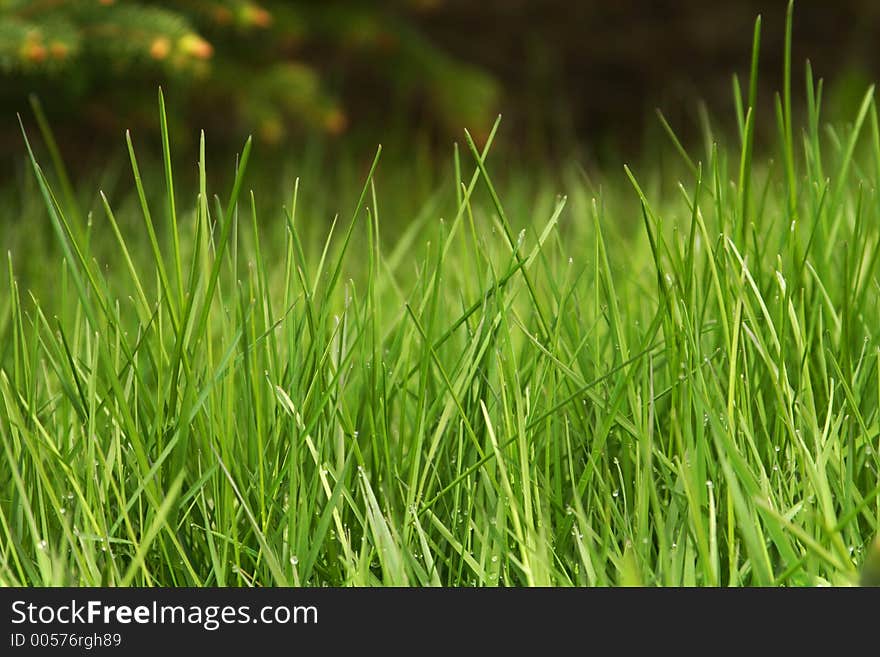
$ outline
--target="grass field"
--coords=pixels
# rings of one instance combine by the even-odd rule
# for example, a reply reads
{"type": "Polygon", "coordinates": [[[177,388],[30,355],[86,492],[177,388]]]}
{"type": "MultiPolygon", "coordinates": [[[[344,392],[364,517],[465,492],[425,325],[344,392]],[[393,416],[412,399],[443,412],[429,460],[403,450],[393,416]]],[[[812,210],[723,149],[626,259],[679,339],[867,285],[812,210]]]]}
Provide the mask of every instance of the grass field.
{"type": "Polygon", "coordinates": [[[739,136],[729,148],[706,127],[705,148],[686,153],[669,130],[677,167],[606,172],[601,187],[572,165],[556,179],[492,158],[491,145],[463,140],[436,192],[415,200],[411,217],[385,211],[409,191],[401,164],[386,173],[379,154],[361,189],[336,190],[308,170],[283,194],[256,202],[247,173],[251,144],[244,146],[234,184],[215,197],[201,156],[198,190],[175,186],[166,130],[163,166],[140,169],[131,141],[130,192],[115,200],[73,191],[50,152],[17,191],[22,213],[1,218],[10,253],[0,310],[0,585],[477,585],[853,585],[880,526],[880,277],[880,128],[872,90],[848,125],[823,125],[820,85],[808,77],[803,123],[793,119],[790,87],[778,99],[776,144],[754,145],[756,66],[736,105],[739,136]],[[148,191],[164,183],[163,198],[148,191]]]}

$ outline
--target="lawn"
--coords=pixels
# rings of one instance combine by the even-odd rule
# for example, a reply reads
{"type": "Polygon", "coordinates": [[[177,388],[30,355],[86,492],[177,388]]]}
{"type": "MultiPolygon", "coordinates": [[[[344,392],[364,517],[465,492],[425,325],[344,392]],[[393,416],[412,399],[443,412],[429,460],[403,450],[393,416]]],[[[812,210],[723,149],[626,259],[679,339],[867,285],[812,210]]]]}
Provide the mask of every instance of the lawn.
{"type": "Polygon", "coordinates": [[[178,174],[186,164],[172,158],[164,102],[159,106],[165,146],[157,165],[141,166],[133,134],[126,139],[131,161],[118,199],[71,187],[60,157],[42,145],[49,132],[27,134],[28,175],[5,198],[16,198],[16,216],[3,216],[4,241],[11,246],[0,300],[0,585],[324,586],[853,585],[880,529],[880,278],[880,128],[872,89],[846,124],[826,125],[821,114],[821,84],[808,74],[806,105],[792,109],[790,84],[778,97],[775,141],[755,144],[756,66],[734,104],[738,134],[728,140],[705,127],[703,147],[684,147],[667,124],[675,166],[626,167],[588,175],[572,161],[553,175],[493,156],[493,143],[505,140],[503,124],[477,145],[466,133],[432,191],[418,198],[405,163],[384,161],[379,150],[356,187],[338,190],[315,169],[295,170],[283,193],[252,178],[251,144],[244,145],[232,184],[212,190],[203,147],[194,185],[178,174]]]}

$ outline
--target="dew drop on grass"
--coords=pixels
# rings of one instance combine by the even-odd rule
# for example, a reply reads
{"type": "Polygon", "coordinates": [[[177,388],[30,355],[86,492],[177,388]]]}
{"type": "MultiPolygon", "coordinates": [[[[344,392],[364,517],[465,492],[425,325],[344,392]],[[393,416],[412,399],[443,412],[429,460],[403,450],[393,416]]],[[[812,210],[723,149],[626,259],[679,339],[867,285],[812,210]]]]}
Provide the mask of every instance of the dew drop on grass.
{"type": "Polygon", "coordinates": [[[619,490],[615,489],[612,494],[613,497],[616,498],[619,496],[619,490]]]}
{"type": "Polygon", "coordinates": [[[714,486],[713,482],[711,480],[707,480],[706,482],[706,486],[708,489],[712,489],[714,486]]]}
{"type": "Polygon", "coordinates": [[[46,550],[48,545],[47,541],[44,539],[39,542],[37,546],[39,550],[44,551],[46,550]]]}
{"type": "Polygon", "coordinates": [[[292,555],[289,560],[291,565],[296,566],[298,563],[298,558],[296,555],[292,555]]]}
{"type": "Polygon", "coordinates": [[[493,555],[491,558],[491,562],[493,563],[497,563],[498,559],[498,557],[497,555],[493,555]]]}

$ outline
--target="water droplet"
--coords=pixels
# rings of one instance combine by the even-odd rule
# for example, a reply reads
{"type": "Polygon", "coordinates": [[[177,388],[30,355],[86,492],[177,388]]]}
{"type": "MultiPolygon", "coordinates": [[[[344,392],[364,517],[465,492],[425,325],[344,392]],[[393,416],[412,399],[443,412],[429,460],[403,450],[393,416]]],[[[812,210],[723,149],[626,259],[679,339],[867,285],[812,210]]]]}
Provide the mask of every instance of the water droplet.
{"type": "Polygon", "coordinates": [[[612,494],[613,497],[616,498],[619,496],[619,490],[615,489],[612,494]]]}
{"type": "Polygon", "coordinates": [[[706,483],[707,488],[712,489],[714,486],[713,482],[711,480],[707,480],[706,483]]]}
{"type": "Polygon", "coordinates": [[[62,515],[66,514],[66,508],[62,507],[59,510],[60,514],[62,515]]]}
{"type": "Polygon", "coordinates": [[[492,563],[496,563],[498,561],[498,557],[497,555],[493,555],[491,558],[491,561],[492,563]]]}
{"type": "Polygon", "coordinates": [[[291,564],[291,565],[296,566],[298,563],[298,558],[296,555],[292,555],[289,560],[291,564]]]}
{"type": "Polygon", "coordinates": [[[47,541],[44,539],[39,542],[37,546],[39,550],[46,550],[48,545],[47,541]]]}

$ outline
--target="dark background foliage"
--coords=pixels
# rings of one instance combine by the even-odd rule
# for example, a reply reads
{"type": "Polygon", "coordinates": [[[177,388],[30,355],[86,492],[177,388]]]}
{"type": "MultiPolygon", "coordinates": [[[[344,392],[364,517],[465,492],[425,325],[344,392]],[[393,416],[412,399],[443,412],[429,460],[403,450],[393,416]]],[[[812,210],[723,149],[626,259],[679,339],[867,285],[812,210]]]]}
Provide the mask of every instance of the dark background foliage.
{"type": "MultiPolygon", "coordinates": [[[[626,141],[641,129],[647,111],[659,105],[667,115],[695,115],[695,99],[704,99],[713,110],[727,112],[730,107],[732,73],[747,78],[753,25],[757,15],[762,15],[761,82],[763,103],[769,105],[782,83],[786,0],[627,0],[572,2],[564,0],[448,0],[439,10],[422,16],[421,27],[456,56],[490,70],[503,84],[506,109],[529,134],[556,134],[567,131],[592,139],[609,135],[626,141]]],[[[864,88],[849,89],[852,84],[873,79],[880,70],[880,3],[870,0],[800,0],[795,6],[793,56],[795,95],[801,94],[805,61],[810,58],[815,74],[827,78],[836,102],[851,102],[846,96],[862,95],[864,88]]]]}
{"type": "MultiPolygon", "coordinates": [[[[629,0],[572,2],[563,0],[397,0],[386,1],[185,0],[180,2],[121,0],[0,0],[0,152],[20,152],[15,111],[29,117],[28,94],[38,95],[64,147],[87,153],[97,144],[116,142],[122,129],[155,130],[155,92],[160,83],[167,89],[180,148],[192,147],[194,130],[205,127],[213,139],[237,144],[245,133],[282,148],[319,134],[335,139],[344,134],[366,141],[409,140],[415,133],[445,144],[464,127],[483,135],[498,111],[504,112],[507,141],[543,155],[564,155],[576,145],[621,153],[641,149],[654,107],[660,107],[686,138],[697,134],[697,98],[722,122],[731,116],[731,74],[747,75],[752,28],[757,14],[763,15],[761,102],[772,129],[772,93],[781,86],[785,0],[629,0]]],[[[817,75],[827,78],[827,107],[847,109],[879,71],[880,3],[869,0],[801,0],[795,13],[795,97],[801,91],[804,60],[810,58],[817,75]]]]}

